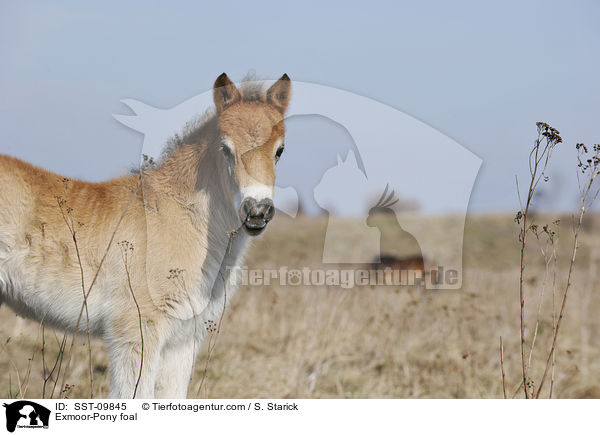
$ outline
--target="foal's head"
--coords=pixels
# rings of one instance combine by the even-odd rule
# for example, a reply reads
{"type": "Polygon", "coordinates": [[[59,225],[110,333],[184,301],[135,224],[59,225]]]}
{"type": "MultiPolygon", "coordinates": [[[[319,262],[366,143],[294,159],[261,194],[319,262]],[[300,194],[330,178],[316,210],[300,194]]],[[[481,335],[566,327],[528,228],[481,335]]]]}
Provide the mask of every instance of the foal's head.
{"type": "Polygon", "coordinates": [[[248,95],[238,90],[224,72],[217,79],[214,85],[213,93],[218,119],[218,125],[221,142],[221,150],[239,189],[241,200],[239,214],[246,232],[252,235],[260,234],[274,215],[273,195],[275,176],[275,165],[283,153],[285,132],[283,117],[289,102],[291,90],[290,78],[285,74],[264,93],[254,92],[248,95]]]}

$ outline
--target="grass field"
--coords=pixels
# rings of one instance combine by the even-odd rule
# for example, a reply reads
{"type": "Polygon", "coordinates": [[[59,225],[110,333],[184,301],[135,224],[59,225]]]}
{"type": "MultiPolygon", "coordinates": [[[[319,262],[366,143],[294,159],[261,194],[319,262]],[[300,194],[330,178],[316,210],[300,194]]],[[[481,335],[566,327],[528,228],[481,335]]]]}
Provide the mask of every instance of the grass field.
{"type": "MultiPolygon", "coordinates": [[[[238,397],[283,398],[497,398],[503,397],[500,364],[499,337],[503,337],[508,390],[511,397],[522,379],[519,340],[518,266],[519,262],[518,228],[510,215],[469,217],[465,228],[463,289],[455,291],[427,291],[420,288],[364,287],[350,289],[319,287],[246,286],[241,288],[228,309],[208,366],[206,343],[198,358],[188,397],[231,398],[238,397]],[[206,366],[207,375],[199,392],[199,386],[206,366]]],[[[600,221],[597,216],[590,216],[578,256],[574,280],[558,342],[553,397],[568,398],[600,397],[600,295],[597,274],[600,257],[600,240],[594,233],[600,221]]],[[[0,311],[0,397],[42,397],[41,329],[36,323],[16,318],[5,306],[0,311]]],[[[326,219],[303,217],[293,222],[278,217],[255,246],[263,255],[249,257],[250,268],[302,267],[319,264],[326,219]]],[[[527,336],[531,342],[541,284],[545,273],[543,260],[534,238],[530,243],[529,264],[526,270],[527,336]]],[[[548,287],[541,310],[541,320],[530,373],[539,379],[547,357],[552,330],[552,289],[548,287]]],[[[71,368],[69,397],[89,397],[89,388],[86,340],[80,339],[71,368]]],[[[564,284],[572,240],[569,217],[562,217],[558,250],[558,270],[555,301],[558,305],[564,284]]],[[[108,392],[107,356],[100,341],[93,341],[95,396],[103,398],[108,392]]],[[[45,359],[53,364],[63,333],[46,330],[45,359]]],[[[444,218],[428,220],[434,238],[444,223],[444,218]]],[[[46,385],[46,397],[52,391],[52,380],[46,385]]],[[[541,220],[549,223],[555,217],[545,216],[541,220]]],[[[515,397],[523,397],[522,389],[515,397]]]]}

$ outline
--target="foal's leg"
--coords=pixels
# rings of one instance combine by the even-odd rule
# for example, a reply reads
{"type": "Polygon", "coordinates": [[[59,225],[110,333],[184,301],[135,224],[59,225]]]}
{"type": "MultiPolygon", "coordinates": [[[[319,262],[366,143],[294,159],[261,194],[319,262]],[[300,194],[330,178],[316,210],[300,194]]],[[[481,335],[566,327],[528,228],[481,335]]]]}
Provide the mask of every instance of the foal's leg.
{"type": "Polygon", "coordinates": [[[171,345],[166,344],[161,351],[159,366],[156,381],[155,397],[159,398],[186,398],[189,385],[199,344],[194,344],[195,340],[191,337],[189,340],[171,345]]]}
{"type": "Polygon", "coordinates": [[[109,360],[109,366],[111,374],[111,390],[108,398],[135,398],[153,398],[155,382],[157,373],[160,354],[161,341],[155,327],[149,325],[154,323],[143,322],[143,341],[140,333],[139,324],[137,328],[126,328],[109,332],[105,338],[108,344],[109,360]]]}

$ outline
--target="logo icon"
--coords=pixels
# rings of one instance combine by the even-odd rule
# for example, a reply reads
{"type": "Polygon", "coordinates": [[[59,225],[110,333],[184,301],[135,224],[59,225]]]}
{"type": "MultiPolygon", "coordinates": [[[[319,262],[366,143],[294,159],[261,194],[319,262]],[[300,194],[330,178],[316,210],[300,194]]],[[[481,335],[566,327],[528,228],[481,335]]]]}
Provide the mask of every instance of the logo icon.
{"type": "Polygon", "coordinates": [[[6,427],[9,432],[14,432],[16,428],[48,428],[51,411],[43,406],[31,401],[22,400],[7,404],[2,404],[6,409],[6,427]]]}

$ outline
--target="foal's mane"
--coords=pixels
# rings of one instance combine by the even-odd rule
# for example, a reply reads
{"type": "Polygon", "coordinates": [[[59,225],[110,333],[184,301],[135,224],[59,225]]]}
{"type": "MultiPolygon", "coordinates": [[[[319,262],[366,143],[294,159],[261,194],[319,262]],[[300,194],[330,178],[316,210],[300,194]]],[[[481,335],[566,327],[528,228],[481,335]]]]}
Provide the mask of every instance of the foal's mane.
{"type": "MultiPolygon", "coordinates": [[[[214,108],[211,108],[186,123],[181,132],[176,134],[167,140],[165,149],[163,151],[160,160],[164,160],[178,150],[185,144],[191,145],[198,144],[205,136],[209,128],[214,127],[213,121],[215,121],[217,114],[214,108]]],[[[263,81],[259,79],[253,74],[249,73],[241,82],[238,89],[240,93],[242,102],[251,103],[249,102],[266,103],[266,94],[263,81]]]]}

